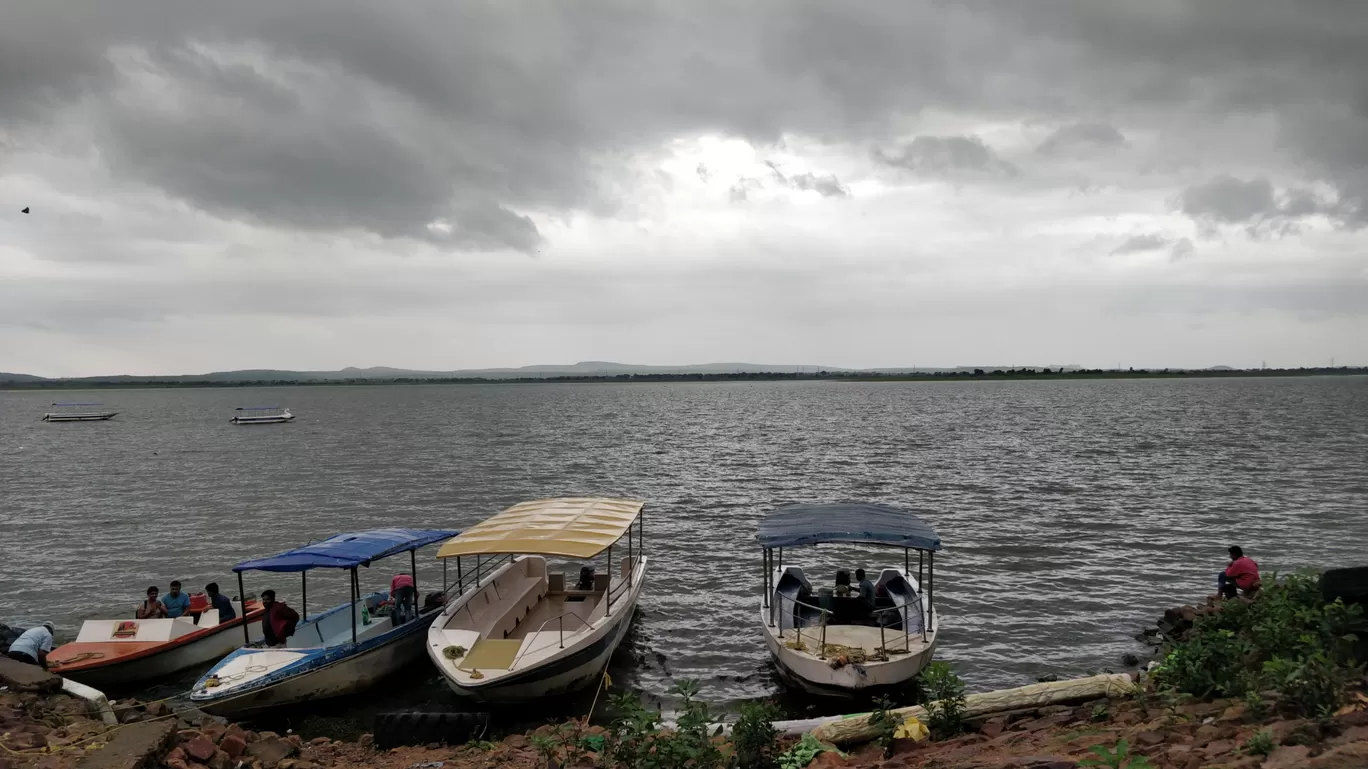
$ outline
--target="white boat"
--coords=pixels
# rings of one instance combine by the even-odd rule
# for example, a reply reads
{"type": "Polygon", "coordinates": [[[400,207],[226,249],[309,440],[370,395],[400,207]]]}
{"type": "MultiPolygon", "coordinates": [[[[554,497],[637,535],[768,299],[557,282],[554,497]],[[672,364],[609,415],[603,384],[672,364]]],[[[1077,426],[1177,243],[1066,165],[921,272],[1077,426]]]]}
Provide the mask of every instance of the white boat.
{"type": "Polygon", "coordinates": [[[40,421],[55,422],[70,422],[103,421],[111,419],[119,412],[105,410],[102,403],[82,403],[67,402],[63,403],[54,403],[50,406],[56,410],[45,414],[40,421]]]}
{"type": "Polygon", "coordinates": [[[597,684],[612,654],[627,632],[645,581],[647,559],[642,553],[642,501],[595,498],[561,498],[526,502],[513,506],[457,536],[439,549],[438,558],[456,558],[464,592],[445,608],[427,632],[427,653],[454,692],[460,697],[482,703],[518,703],[577,690],[597,684]],[[607,574],[584,566],[574,575],[556,571],[547,557],[591,561],[606,552],[607,574]],[[474,583],[466,580],[462,559],[476,559],[474,583]],[[627,538],[626,557],[613,562],[613,545],[627,538]]]}
{"type": "Polygon", "coordinates": [[[938,618],[931,589],[934,583],[934,554],[941,549],[940,538],[931,527],[911,512],[875,504],[804,504],[780,508],[762,519],[757,536],[763,552],[765,578],[759,616],[765,641],[781,673],[807,691],[823,694],[873,693],[907,684],[931,661],[937,637],[938,618]],[[784,564],[784,549],[841,542],[903,549],[904,566],[886,565],[868,571],[876,592],[872,605],[847,578],[850,595],[837,595],[840,585],[815,590],[803,566],[784,564]],[[910,551],[918,551],[917,572],[911,572],[910,551]]]}
{"type": "MultiPolygon", "coordinates": [[[[244,623],[242,603],[232,600],[236,618],[220,623],[218,609],[210,608],[207,597],[196,593],[191,598],[190,615],[174,618],[142,619],[97,619],[84,621],[76,640],[57,647],[48,655],[48,665],[53,672],[97,688],[121,687],[155,681],[180,671],[218,660],[240,646],[245,640],[238,628],[244,623]]],[[[248,639],[261,639],[260,620],[263,612],[259,603],[249,600],[245,622],[249,625],[248,639]]]]}
{"type": "Polygon", "coordinates": [[[235,415],[229,422],[242,425],[287,423],[296,418],[288,409],[277,406],[258,406],[256,407],[240,407],[235,410],[235,415]]]}
{"type": "Polygon", "coordinates": [[[214,715],[242,717],[305,701],[358,693],[384,680],[406,665],[421,657],[426,628],[441,612],[441,604],[420,609],[416,617],[400,623],[374,614],[389,598],[387,591],[361,596],[357,568],[408,551],[417,595],[416,549],[456,536],[455,530],[379,529],[339,535],[271,557],[243,562],[233,568],[240,575],[249,570],[301,573],[302,582],[302,618],[283,648],[239,648],[199,679],[190,692],[191,704],[214,715]],[[310,618],[307,609],[307,571],[318,568],[347,569],[351,583],[351,600],[310,618]]]}

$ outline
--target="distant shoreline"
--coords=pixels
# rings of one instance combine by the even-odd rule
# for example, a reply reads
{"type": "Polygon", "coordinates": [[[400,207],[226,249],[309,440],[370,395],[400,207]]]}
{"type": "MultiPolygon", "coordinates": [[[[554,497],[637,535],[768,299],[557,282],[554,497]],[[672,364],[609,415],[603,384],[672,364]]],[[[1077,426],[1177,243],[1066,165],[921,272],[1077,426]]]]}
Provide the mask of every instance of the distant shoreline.
{"type": "Polygon", "coordinates": [[[498,378],[468,377],[451,378],[425,377],[306,379],[277,380],[257,379],[233,380],[183,379],[84,378],[28,381],[22,380],[0,380],[0,390],[11,391],[219,388],[318,386],[464,385],[491,384],[753,382],[794,381],[875,382],[935,382],[980,381],[1226,378],[1321,376],[1368,376],[1368,367],[1195,370],[1152,369],[1112,370],[1074,370],[1062,371],[1033,369],[985,370],[904,374],[860,372],[636,374],[498,378]]]}

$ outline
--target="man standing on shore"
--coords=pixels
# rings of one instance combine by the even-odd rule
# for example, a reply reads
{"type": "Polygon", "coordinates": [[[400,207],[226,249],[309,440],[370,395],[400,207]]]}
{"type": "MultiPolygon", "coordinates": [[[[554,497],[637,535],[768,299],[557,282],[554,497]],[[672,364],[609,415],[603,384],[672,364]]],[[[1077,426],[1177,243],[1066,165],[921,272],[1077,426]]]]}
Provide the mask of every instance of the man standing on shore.
{"type": "Polygon", "coordinates": [[[1231,599],[1235,598],[1238,590],[1242,592],[1245,598],[1251,598],[1257,591],[1261,584],[1257,563],[1244,554],[1241,546],[1231,546],[1228,551],[1232,561],[1218,577],[1218,592],[1222,598],[1231,599]]]}

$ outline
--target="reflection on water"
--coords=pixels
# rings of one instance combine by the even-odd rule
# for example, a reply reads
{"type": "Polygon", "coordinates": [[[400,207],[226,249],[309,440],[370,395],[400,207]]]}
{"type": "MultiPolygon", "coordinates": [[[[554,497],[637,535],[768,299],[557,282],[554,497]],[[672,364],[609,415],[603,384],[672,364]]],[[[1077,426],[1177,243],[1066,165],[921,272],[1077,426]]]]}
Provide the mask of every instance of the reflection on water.
{"type": "MultiPolygon", "coordinates": [[[[234,582],[230,564],[344,530],[389,525],[460,528],[520,500],[567,493],[644,497],[652,572],[638,622],[613,665],[614,682],[661,697],[678,678],[698,678],[711,702],[769,695],[777,689],[757,627],[761,569],[753,535],[756,518],[774,506],[803,501],[871,500],[918,507],[940,532],[947,550],[937,558],[937,607],[942,610],[941,657],[952,659],[974,690],[1021,685],[1041,674],[1117,668],[1137,629],[1170,603],[1206,593],[1230,543],[1239,542],[1267,571],[1362,560],[1356,541],[1368,527],[1368,379],[1343,377],[1109,382],[569,384],[109,391],[100,398],[122,413],[114,422],[41,424],[51,393],[0,393],[0,540],[5,543],[0,595],[6,622],[51,619],[69,635],[83,618],[130,610],[148,584],[234,582]],[[300,418],[290,426],[237,427],[227,423],[233,407],[267,400],[289,406],[300,418]]],[[[788,558],[813,558],[816,574],[902,562],[901,551],[818,549],[788,558]]],[[[435,674],[422,667],[385,693],[442,702],[445,695],[435,674]]],[[[345,575],[318,573],[308,581],[311,608],[346,599],[345,575]]],[[[290,576],[251,574],[248,591],[273,587],[297,605],[299,583],[290,576]]],[[[384,587],[401,561],[370,568],[362,587],[384,587]]],[[[440,584],[442,568],[424,551],[419,582],[440,584]]]]}

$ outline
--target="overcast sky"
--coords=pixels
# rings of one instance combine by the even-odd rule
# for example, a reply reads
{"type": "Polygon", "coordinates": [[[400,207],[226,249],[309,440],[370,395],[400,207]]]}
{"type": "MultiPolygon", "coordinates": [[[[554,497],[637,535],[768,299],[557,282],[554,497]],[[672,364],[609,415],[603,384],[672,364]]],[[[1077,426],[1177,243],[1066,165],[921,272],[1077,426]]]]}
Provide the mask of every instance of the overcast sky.
{"type": "Polygon", "coordinates": [[[1287,0],[898,2],[763,0],[382,3],[311,0],[200,3],[0,0],[0,371],[66,375],[383,365],[443,369],[605,360],[659,364],[733,361],[844,366],[1059,364],[1153,366],[1368,364],[1368,1],[1291,2],[1287,0]]]}

